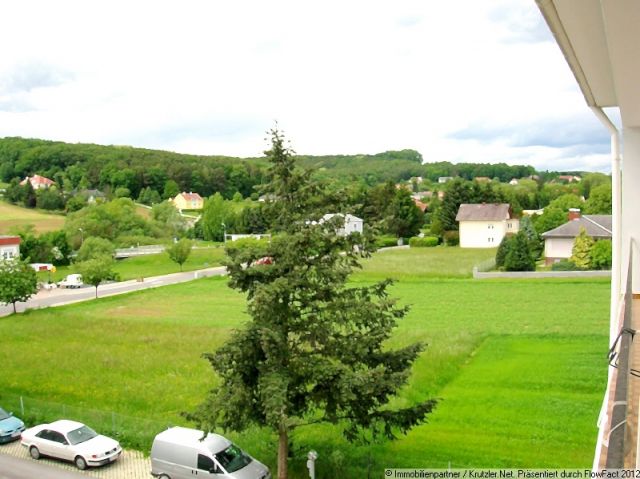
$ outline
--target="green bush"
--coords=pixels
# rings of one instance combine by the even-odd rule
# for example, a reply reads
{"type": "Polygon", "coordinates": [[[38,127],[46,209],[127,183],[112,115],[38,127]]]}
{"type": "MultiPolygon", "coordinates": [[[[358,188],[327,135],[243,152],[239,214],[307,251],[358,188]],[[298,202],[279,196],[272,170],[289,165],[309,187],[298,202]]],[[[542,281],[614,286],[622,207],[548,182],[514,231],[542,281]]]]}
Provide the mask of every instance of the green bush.
{"type": "Polygon", "coordinates": [[[611,269],[612,261],[612,244],[611,240],[600,240],[595,242],[590,252],[591,261],[591,265],[594,269],[605,270],[611,269]]]}
{"type": "Polygon", "coordinates": [[[445,245],[450,246],[458,246],[459,244],[459,232],[457,231],[447,231],[445,232],[444,233],[443,238],[445,245]]]}
{"type": "Polygon", "coordinates": [[[376,238],[375,243],[377,248],[379,248],[397,246],[398,242],[398,240],[395,236],[389,235],[381,235],[376,238]]]}
{"type": "Polygon", "coordinates": [[[434,247],[438,245],[439,241],[438,237],[432,236],[421,237],[416,237],[410,238],[409,243],[410,247],[434,247]]]}
{"type": "Polygon", "coordinates": [[[581,271],[581,269],[572,262],[567,260],[563,260],[556,263],[553,263],[551,269],[553,271],[581,271]]]}

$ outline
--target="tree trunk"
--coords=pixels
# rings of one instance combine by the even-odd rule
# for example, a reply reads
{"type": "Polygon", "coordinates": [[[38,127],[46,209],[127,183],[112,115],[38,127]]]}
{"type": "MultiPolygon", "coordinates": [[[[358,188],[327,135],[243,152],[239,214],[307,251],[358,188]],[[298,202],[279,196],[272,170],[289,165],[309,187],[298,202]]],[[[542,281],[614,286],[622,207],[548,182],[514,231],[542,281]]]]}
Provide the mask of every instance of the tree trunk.
{"type": "Polygon", "coordinates": [[[13,304],[13,308],[14,314],[17,314],[16,303],[14,300],[13,304]]]}
{"type": "Polygon", "coordinates": [[[96,284],[95,289],[95,297],[97,300],[98,296],[98,287],[96,284]]]}
{"type": "Polygon", "coordinates": [[[289,445],[288,436],[288,431],[286,425],[281,425],[279,429],[278,461],[278,466],[277,464],[278,472],[278,479],[287,479],[288,477],[287,461],[288,457],[288,449],[289,445]]]}

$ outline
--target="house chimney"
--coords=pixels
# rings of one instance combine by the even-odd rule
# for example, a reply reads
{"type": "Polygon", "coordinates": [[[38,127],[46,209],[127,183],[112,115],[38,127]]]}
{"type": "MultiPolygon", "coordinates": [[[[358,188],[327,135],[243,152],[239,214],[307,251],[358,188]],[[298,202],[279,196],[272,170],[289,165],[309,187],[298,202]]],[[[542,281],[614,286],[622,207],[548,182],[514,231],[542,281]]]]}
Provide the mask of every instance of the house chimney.
{"type": "Polygon", "coordinates": [[[578,208],[570,208],[568,214],[568,221],[572,221],[580,218],[581,216],[581,210],[578,208]]]}

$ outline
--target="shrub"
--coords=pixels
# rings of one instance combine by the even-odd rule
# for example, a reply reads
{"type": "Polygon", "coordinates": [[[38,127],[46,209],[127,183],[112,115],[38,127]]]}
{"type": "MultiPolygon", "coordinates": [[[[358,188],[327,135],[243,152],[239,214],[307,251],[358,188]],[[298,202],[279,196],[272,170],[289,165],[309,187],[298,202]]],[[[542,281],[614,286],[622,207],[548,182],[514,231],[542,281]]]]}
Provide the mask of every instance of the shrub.
{"type": "Polygon", "coordinates": [[[421,237],[416,237],[410,238],[409,243],[410,247],[434,247],[438,245],[439,241],[438,237],[432,236],[421,237]]]}
{"type": "Polygon", "coordinates": [[[398,242],[398,240],[395,236],[389,235],[383,235],[376,237],[375,244],[377,248],[379,248],[397,246],[398,242]]]}
{"type": "Polygon", "coordinates": [[[459,232],[457,231],[445,231],[443,235],[443,238],[445,245],[450,246],[458,246],[459,244],[459,232]]]}
{"type": "Polygon", "coordinates": [[[510,239],[513,237],[510,235],[505,235],[502,240],[496,252],[495,260],[496,268],[501,268],[504,266],[504,262],[510,246],[510,239]]]}
{"type": "Polygon", "coordinates": [[[562,261],[555,263],[552,264],[551,270],[554,271],[580,271],[581,269],[572,262],[567,260],[562,260],[562,261]]]}
{"type": "Polygon", "coordinates": [[[508,241],[507,252],[504,261],[504,266],[507,271],[535,271],[535,261],[531,254],[528,240],[524,232],[521,231],[508,241]]]}
{"type": "Polygon", "coordinates": [[[590,252],[591,266],[595,269],[606,270],[611,269],[612,261],[612,244],[611,240],[600,240],[595,242],[590,252]]]}

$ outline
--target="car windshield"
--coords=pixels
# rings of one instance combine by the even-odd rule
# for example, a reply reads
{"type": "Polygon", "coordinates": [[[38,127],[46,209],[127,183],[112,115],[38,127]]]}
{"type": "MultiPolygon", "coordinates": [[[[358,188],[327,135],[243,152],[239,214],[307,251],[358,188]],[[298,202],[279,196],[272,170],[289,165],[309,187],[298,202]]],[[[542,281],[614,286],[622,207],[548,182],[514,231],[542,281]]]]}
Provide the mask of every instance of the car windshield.
{"type": "Polygon", "coordinates": [[[97,436],[98,434],[86,425],[79,428],[68,433],[67,436],[68,440],[71,445],[75,445],[80,443],[85,442],[97,436]]]}
{"type": "Polygon", "coordinates": [[[3,420],[9,418],[10,416],[4,409],[0,408],[0,420],[3,420]]]}
{"type": "Polygon", "coordinates": [[[228,473],[232,473],[244,467],[250,463],[253,460],[238,447],[233,444],[226,449],[216,454],[215,457],[220,464],[228,473]]]}

